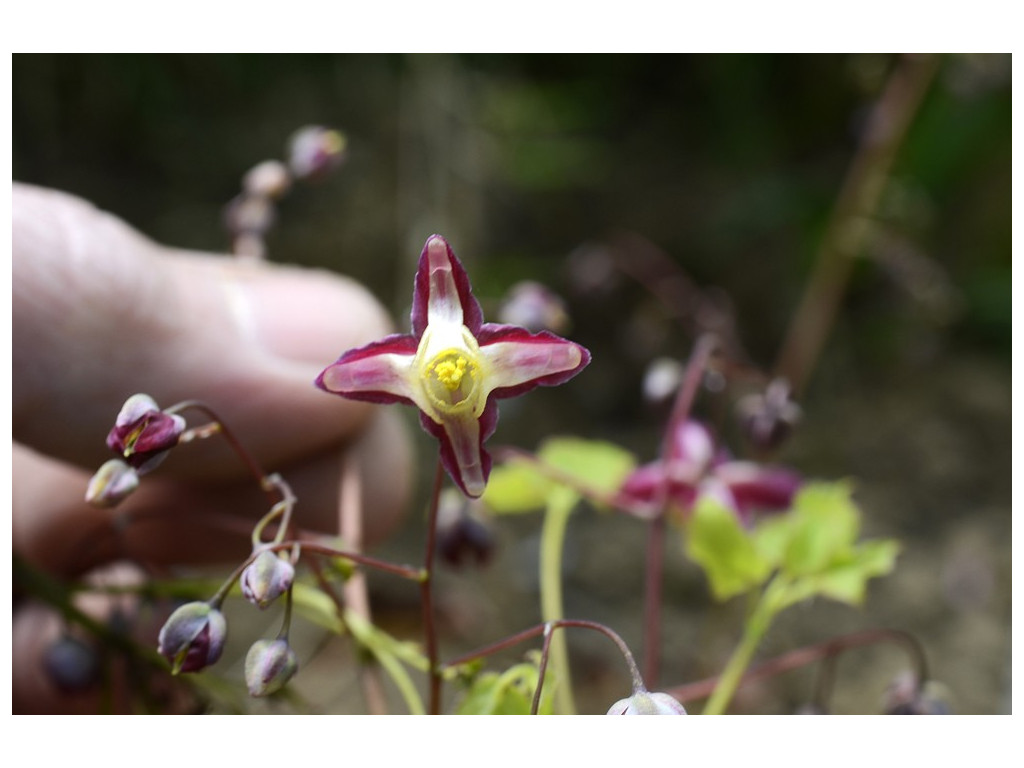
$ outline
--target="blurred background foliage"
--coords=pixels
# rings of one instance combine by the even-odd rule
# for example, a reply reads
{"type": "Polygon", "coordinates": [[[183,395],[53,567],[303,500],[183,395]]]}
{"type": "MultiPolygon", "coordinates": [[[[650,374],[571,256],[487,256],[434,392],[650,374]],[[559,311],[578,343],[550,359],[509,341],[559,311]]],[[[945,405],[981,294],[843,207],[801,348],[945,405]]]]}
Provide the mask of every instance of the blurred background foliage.
{"type": "MultiPolygon", "coordinates": [[[[692,328],[676,320],[696,310],[665,306],[622,268],[636,253],[659,253],[732,323],[751,367],[771,371],[870,112],[899,58],[882,54],[850,55],[16,55],[13,68],[13,179],[62,189],[88,198],[163,243],[209,251],[228,248],[220,214],[246,170],[262,159],[282,157],[287,137],[300,126],[317,123],[344,130],[350,146],[345,166],[322,183],[297,187],[282,203],[268,242],[271,258],[344,272],[365,283],[405,322],[413,267],[427,234],[444,233],[466,265],[488,316],[495,318],[504,292],[521,279],[539,280],[564,295],[573,324],[568,334],[595,352],[592,368],[572,385],[506,405],[495,441],[531,448],[547,434],[563,432],[619,441],[645,462],[656,455],[663,412],[641,397],[644,372],[657,357],[685,358],[694,343],[692,328]]],[[[906,544],[894,575],[875,584],[864,611],[822,604],[783,619],[765,643],[765,655],[867,625],[893,625],[918,634],[960,712],[1008,712],[1010,653],[1011,84],[1009,55],[944,55],[892,169],[824,350],[802,397],[805,421],[776,459],[815,477],[854,477],[870,535],[896,536],[906,544]]],[[[639,647],[643,536],[639,523],[585,512],[574,519],[566,578],[568,615],[606,621],[639,647]]],[[[471,646],[532,623],[537,519],[501,521],[499,558],[479,580],[456,574],[441,583],[451,646],[471,646]],[[495,607],[523,602],[520,614],[495,607]],[[501,591],[524,594],[507,604],[501,591]]],[[[715,673],[735,642],[742,605],[710,610],[705,584],[675,546],[666,577],[665,682],[676,683],[715,673]]],[[[575,679],[590,692],[589,711],[600,711],[626,693],[614,652],[582,637],[573,657],[575,679]]],[[[901,660],[882,650],[858,655],[860,673],[839,679],[836,711],[873,711],[901,660]]],[[[792,712],[808,697],[811,671],[745,691],[739,710],[792,712]]],[[[706,395],[699,409],[730,440],[729,392],[706,395]]],[[[416,598],[384,585],[378,602],[399,612],[416,598]]],[[[421,531],[411,524],[407,544],[417,552],[421,531]]]]}

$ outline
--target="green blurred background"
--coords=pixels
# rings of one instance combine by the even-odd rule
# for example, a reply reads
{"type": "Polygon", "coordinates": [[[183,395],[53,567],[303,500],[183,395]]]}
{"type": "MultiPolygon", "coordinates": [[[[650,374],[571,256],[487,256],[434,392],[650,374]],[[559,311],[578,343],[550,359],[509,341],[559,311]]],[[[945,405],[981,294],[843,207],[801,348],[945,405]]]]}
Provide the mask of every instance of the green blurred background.
{"type": "MultiPolygon", "coordinates": [[[[82,195],[166,244],[212,251],[228,247],[220,213],[252,164],[282,155],[288,135],[306,123],[339,127],[350,142],[346,165],[323,183],[298,186],[282,203],[268,242],[271,258],[345,272],[368,285],[400,318],[406,315],[415,260],[427,234],[445,233],[466,265],[489,318],[516,280],[541,280],[564,296],[573,324],[569,335],[594,351],[594,364],[575,384],[505,405],[494,442],[532,448],[547,434],[568,433],[618,441],[647,462],[658,452],[660,411],[642,399],[644,370],[656,357],[686,357],[694,341],[691,329],[634,280],[603,257],[613,250],[628,261],[631,248],[660,250],[731,320],[753,367],[771,370],[870,112],[898,59],[887,54],[833,55],[15,55],[13,69],[13,177],[82,195]]],[[[822,603],[786,613],[763,647],[764,656],[845,631],[883,624],[913,631],[925,645],[936,677],[950,687],[956,712],[990,713],[1010,710],[1011,310],[1011,88],[1009,55],[944,55],[899,153],[823,354],[803,396],[804,422],[776,459],[817,478],[854,477],[869,536],[896,536],[906,545],[895,574],[874,584],[863,611],[822,603]]],[[[483,574],[446,574],[439,584],[448,650],[471,647],[536,621],[535,564],[540,517],[496,521],[499,557],[483,574]]],[[[580,509],[571,525],[566,577],[568,615],[606,621],[639,649],[643,547],[641,524],[580,509]]],[[[685,682],[717,672],[737,637],[742,605],[712,606],[700,576],[674,545],[667,557],[664,684],[685,682]]],[[[834,710],[876,712],[883,689],[904,664],[895,649],[855,652],[841,663],[834,710]]],[[[620,663],[600,639],[573,638],[569,645],[586,712],[602,712],[626,691],[620,663]]],[[[737,702],[737,711],[790,712],[809,698],[814,672],[807,669],[747,691],[737,702]]],[[[382,582],[377,605],[399,628],[416,595],[382,582]]],[[[699,411],[730,438],[728,395],[706,396],[699,411]]],[[[324,709],[349,712],[351,693],[340,685],[307,693],[324,709]]],[[[412,514],[407,530],[380,554],[416,552],[422,535],[412,514]]]]}

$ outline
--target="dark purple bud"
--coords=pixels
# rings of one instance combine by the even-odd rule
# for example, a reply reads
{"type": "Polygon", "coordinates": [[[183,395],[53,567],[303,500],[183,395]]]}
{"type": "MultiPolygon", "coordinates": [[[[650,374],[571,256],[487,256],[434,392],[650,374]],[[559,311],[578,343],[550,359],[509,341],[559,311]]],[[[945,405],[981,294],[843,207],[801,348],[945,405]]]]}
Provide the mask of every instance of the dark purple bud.
{"type": "Polygon", "coordinates": [[[293,176],[299,179],[313,179],[325,176],[339,166],[344,158],[347,141],[344,135],[338,131],[318,126],[307,126],[297,131],[289,141],[287,162],[293,176]]]}
{"type": "Polygon", "coordinates": [[[51,681],[60,691],[70,694],[80,693],[90,690],[98,683],[100,676],[100,667],[98,653],[94,646],[74,637],[64,635],[56,640],[45,652],[43,662],[47,675],[51,681]]]}
{"type": "Polygon", "coordinates": [[[291,587],[295,574],[294,565],[271,550],[263,550],[243,572],[240,580],[241,590],[244,597],[259,608],[264,609],[291,587]]]}
{"type": "Polygon", "coordinates": [[[801,410],[790,398],[789,384],[783,379],[776,379],[769,384],[763,394],[752,394],[741,398],[737,405],[737,413],[742,431],[753,446],[761,450],[769,450],[777,448],[791,432],[801,416],[801,410]]]}
{"type": "Polygon", "coordinates": [[[921,685],[913,673],[906,672],[901,674],[895,679],[886,692],[884,706],[885,714],[916,715],[938,715],[953,714],[948,693],[942,685],[932,681],[921,685]]]}
{"type": "Polygon", "coordinates": [[[442,560],[450,566],[457,569],[470,562],[479,567],[485,566],[490,560],[495,550],[495,537],[491,528],[477,511],[470,509],[470,504],[478,508],[477,502],[470,502],[460,493],[449,488],[441,497],[438,513],[437,531],[438,541],[438,553],[442,560]]]}
{"type": "Polygon", "coordinates": [[[141,474],[153,469],[163,458],[168,450],[176,445],[186,425],[184,419],[177,415],[169,415],[160,410],[155,401],[146,394],[135,394],[126,401],[118,415],[114,427],[107,436],[107,446],[121,457],[141,474]]]}
{"type": "Polygon", "coordinates": [[[173,674],[198,671],[213,664],[220,658],[226,637],[226,622],[221,612],[205,602],[192,602],[179,607],[169,618],[160,631],[158,652],[170,661],[173,674]]]}
{"type": "Polygon", "coordinates": [[[90,480],[85,496],[87,502],[98,507],[114,507],[138,488],[139,478],[136,470],[120,459],[111,459],[102,465],[90,480]]]}
{"type": "Polygon", "coordinates": [[[275,640],[260,640],[254,643],[247,654],[245,662],[245,678],[250,694],[256,698],[277,692],[294,676],[298,669],[298,663],[296,655],[286,641],[280,638],[275,640]]]}
{"type": "Polygon", "coordinates": [[[607,715],[687,715],[686,710],[678,700],[666,693],[651,693],[647,691],[637,691],[630,697],[617,702],[608,710],[607,715]]]}

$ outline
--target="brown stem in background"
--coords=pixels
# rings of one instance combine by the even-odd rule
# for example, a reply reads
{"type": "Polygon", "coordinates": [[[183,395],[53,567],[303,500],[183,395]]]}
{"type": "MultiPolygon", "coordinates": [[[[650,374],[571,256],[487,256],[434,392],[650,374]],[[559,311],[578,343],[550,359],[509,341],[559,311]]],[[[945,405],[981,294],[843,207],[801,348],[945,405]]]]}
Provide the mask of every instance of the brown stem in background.
{"type": "MultiPolygon", "coordinates": [[[[338,498],[339,533],[345,546],[356,552],[362,552],[363,536],[363,511],[361,479],[356,458],[349,452],[345,452],[341,460],[342,464],[338,498]]],[[[388,714],[388,708],[379,668],[376,664],[360,663],[358,673],[360,682],[369,714],[388,714]]],[[[366,577],[363,571],[357,570],[346,581],[343,588],[343,598],[346,605],[368,623],[372,623],[372,619],[366,577]]]]}
{"type": "Polygon", "coordinates": [[[934,55],[905,55],[900,59],[868,120],[859,149],[853,159],[818,251],[814,268],[801,301],[791,320],[776,366],[776,373],[788,381],[797,395],[803,391],[835,318],[854,260],[863,248],[871,229],[871,222],[888,179],[894,159],[937,68],[939,58],[934,55]]]}
{"type": "MultiPolygon", "coordinates": [[[[900,630],[880,628],[845,635],[788,652],[767,661],[749,670],[740,681],[740,686],[790,671],[824,659],[830,659],[851,649],[886,642],[897,644],[905,649],[913,662],[918,687],[928,680],[928,667],[923,648],[913,635],[900,630]]],[[[672,688],[665,692],[684,703],[705,698],[711,694],[718,681],[718,676],[672,688]]]]}

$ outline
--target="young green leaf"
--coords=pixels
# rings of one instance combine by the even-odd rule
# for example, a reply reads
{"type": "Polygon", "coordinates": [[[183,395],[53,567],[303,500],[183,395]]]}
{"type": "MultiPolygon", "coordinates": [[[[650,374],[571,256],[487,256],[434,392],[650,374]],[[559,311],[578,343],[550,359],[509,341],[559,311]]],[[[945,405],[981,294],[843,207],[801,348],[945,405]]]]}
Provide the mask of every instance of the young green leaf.
{"type": "Polygon", "coordinates": [[[703,497],[697,504],[687,527],[688,535],[686,545],[687,554],[704,569],[709,580],[713,594],[717,600],[724,600],[747,591],[763,583],[772,570],[770,562],[758,551],[753,539],[741,525],[735,514],[710,497],[703,497]]]}

